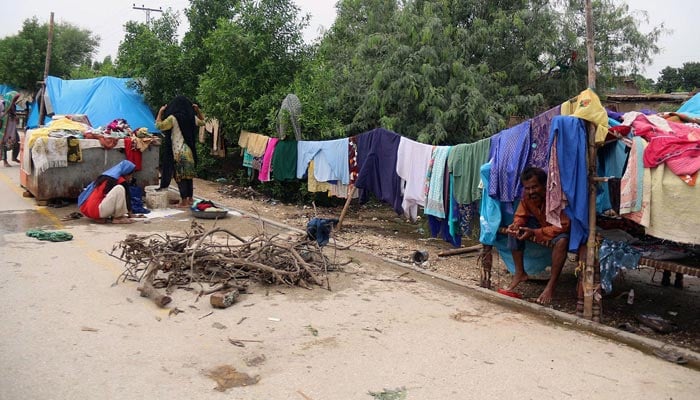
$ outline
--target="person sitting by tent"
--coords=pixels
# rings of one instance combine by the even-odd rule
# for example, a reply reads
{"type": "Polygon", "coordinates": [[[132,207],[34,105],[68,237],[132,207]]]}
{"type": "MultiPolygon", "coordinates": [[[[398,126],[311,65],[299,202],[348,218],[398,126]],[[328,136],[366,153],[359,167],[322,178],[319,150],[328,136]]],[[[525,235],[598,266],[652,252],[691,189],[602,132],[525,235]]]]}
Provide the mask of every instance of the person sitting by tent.
{"type": "MultiPolygon", "coordinates": [[[[194,104],[184,96],[178,96],[168,104],[161,107],[156,118],[156,127],[163,132],[166,138],[165,144],[169,135],[172,145],[172,161],[169,161],[169,157],[164,157],[164,162],[173,162],[175,167],[164,165],[161,171],[166,174],[173,170],[175,179],[178,184],[181,200],[178,207],[185,208],[193,205],[193,179],[196,175],[197,156],[195,142],[195,136],[196,128],[205,124],[203,115],[197,104],[194,104]]],[[[163,188],[163,180],[160,187],[163,188]]]]}
{"type": "Polygon", "coordinates": [[[549,241],[553,243],[551,276],[545,288],[536,301],[541,304],[546,304],[550,303],[560,274],[566,261],[569,243],[570,219],[563,210],[561,214],[561,227],[554,226],[546,221],[545,209],[547,174],[542,168],[530,167],[524,170],[521,175],[521,180],[523,187],[523,197],[515,213],[513,222],[507,229],[509,236],[507,246],[511,249],[515,266],[515,273],[507,290],[511,291],[520,283],[527,280],[528,276],[524,269],[524,256],[525,240],[532,239],[541,242],[549,241]]]}
{"type": "Polygon", "coordinates": [[[98,223],[105,223],[110,222],[116,224],[126,224],[135,222],[130,218],[137,217],[141,217],[141,215],[132,214],[132,210],[128,187],[135,169],[135,164],[127,160],[122,160],[121,162],[104,172],[94,181],[83,190],[78,199],[78,205],[82,213],[87,217],[91,218],[98,223]]]}
{"type": "Polygon", "coordinates": [[[2,160],[5,167],[11,167],[7,160],[7,151],[12,149],[12,161],[19,163],[18,157],[19,153],[19,135],[17,129],[17,123],[16,104],[20,96],[19,92],[11,91],[5,94],[3,101],[0,101],[0,149],[2,152],[2,160]]]}

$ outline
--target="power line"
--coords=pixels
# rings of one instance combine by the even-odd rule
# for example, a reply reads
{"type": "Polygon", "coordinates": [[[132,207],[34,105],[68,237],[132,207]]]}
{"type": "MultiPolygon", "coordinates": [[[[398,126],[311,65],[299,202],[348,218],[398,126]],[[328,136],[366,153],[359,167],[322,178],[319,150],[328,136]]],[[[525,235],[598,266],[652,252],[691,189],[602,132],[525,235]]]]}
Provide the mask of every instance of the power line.
{"type": "Polygon", "coordinates": [[[150,26],[150,13],[153,12],[157,12],[162,13],[163,11],[161,6],[157,9],[145,7],[143,4],[141,7],[139,7],[135,5],[137,4],[133,3],[132,9],[143,11],[145,11],[146,15],[146,24],[150,26]]]}

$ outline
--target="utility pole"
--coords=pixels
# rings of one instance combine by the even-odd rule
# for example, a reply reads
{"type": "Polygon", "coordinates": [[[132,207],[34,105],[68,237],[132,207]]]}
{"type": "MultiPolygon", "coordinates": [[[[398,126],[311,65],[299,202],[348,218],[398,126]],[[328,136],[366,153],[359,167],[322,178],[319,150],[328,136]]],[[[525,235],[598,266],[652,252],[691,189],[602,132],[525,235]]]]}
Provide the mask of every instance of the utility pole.
{"type": "Polygon", "coordinates": [[[162,13],[163,11],[161,6],[157,9],[145,7],[143,4],[141,7],[136,6],[134,2],[132,8],[136,10],[145,11],[146,15],[146,24],[150,26],[150,13],[153,12],[157,12],[162,13]]]}
{"type": "Polygon", "coordinates": [[[41,97],[39,100],[40,104],[39,113],[39,119],[38,124],[43,125],[44,120],[46,112],[45,104],[43,99],[46,94],[46,82],[49,72],[52,48],[52,43],[54,27],[54,12],[51,12],[50,19],[48,35],[47,48],[45,60],[45,66],[44,70],[43,79],[41,83],[42,90],[41,91],[41,97]]]}

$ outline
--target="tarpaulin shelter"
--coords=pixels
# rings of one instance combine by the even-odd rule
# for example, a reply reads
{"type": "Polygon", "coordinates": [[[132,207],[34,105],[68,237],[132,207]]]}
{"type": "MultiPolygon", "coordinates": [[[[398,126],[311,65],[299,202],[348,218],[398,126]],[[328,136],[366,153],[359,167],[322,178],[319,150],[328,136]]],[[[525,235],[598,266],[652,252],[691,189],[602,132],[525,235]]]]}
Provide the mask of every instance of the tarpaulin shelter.
{"type": "Polygon", "coordinates": [[[88,116],[90,122],[94,127],[105,126],[116,119],[125,119],[133,129],[144,127],[150,132],[157,132],[154,121],[154,115],[144,101],[142,96],[133,88],[129,86],[130,78],[103,77],[77,80],[64,80],[50,75],[46,80],[46,88],[43,95],[47,111],[47,117],[43,122],[39,123],[39,108],[36,103],[31,108],[31,112],[27,124],[29,128],[35,128],[47,122],[51,115],[83,114],[88,116]]]}

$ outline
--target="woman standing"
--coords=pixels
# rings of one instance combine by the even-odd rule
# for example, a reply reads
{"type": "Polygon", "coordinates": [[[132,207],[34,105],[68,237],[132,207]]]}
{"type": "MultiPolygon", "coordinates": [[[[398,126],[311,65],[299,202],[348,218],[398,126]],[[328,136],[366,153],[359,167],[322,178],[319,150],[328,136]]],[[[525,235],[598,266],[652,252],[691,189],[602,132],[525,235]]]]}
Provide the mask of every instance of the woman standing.
{"type": "MultiPolygon", "coordinates": [[[[196,127],[204,125],[204,117],[198,106],[183,96],[178,96],[168,104],[161,107],[156,118],[156,127],[171,138],[173,159],[174,166],[164,166],[164,170],[174,171],[174,178],[178,184],[181,200],[177,207],[183,208],[191,206],[193,202],[193,179],[196,174],[197,156],[195,142],[196,127]]],[[[168,162],[166,158],[163,162],[168,162]]]]}
{"type": "Polygon", "coordinates": [[[132,217],[141,217],[132,213],[129,185],[135,168],[135,164],[127,160],[122,160],[121,162],[104,172],[94,181],[83,190],[78,199],[78,205],[81,211],[86,217],[91,218],[96,222],[101,223],[111,222],[115,224],[122,224],[133,223],[132,217]]]}
{"type": "Polygon", "coordinates": [[[17,129],[17,125],[16,104],[20,96],[19,92],[13,91],[6,93],[3,100],[0,104],[0,149],[2,152],[2,160],[5,167],[11,167],[7,160],[7,150],[12,150],[12,161],[19,163],[18,157],[19,153],[19,135],[17,129]]]}

